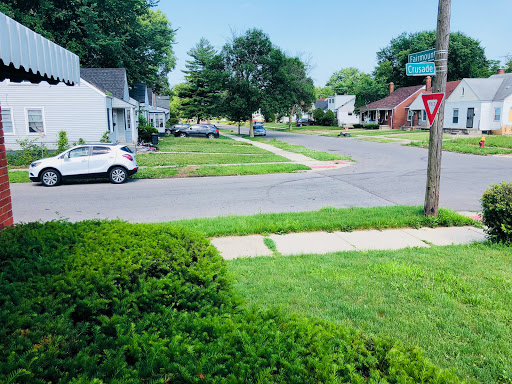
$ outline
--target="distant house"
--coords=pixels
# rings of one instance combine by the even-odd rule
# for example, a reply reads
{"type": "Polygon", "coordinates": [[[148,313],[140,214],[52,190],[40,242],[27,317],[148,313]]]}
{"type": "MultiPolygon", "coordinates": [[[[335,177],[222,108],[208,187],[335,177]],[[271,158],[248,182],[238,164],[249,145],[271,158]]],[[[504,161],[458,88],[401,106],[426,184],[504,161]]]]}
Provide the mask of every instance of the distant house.
{"type": "Polygon", "coordinates": [[[146,83],[134,83],[132,88],[129,90],[129,94],[131,98],[132,98],[138,102],[138,116],[141,116],[149,122],[149,106],[150,108],[149,100],[148,91],[146,83]]]}
{"type": "Polygon", "coordinates": [[[356,99],[356,95],[336,95],[327,98],[327,109],[333,111],[339,126],[346,125],[351,125],[359,122],[359,116],[354,113],[354,108],[356,99]]]}
{"type": "Polygon", "coordinates": [[[154,127],[158,129],[160,133],[165,133],[165,126],[167,121],[170,117],[170,100],[168,96],[159,96],[153,93],[152,89],[148,88],[148,96],[149,108],[148,106],[149,124],[154,127]]]}
{"type": "Polygon", "coordinates": [[[406,125],[407,119],[407,108],[416,98],[420,94],[425,92],[425,86],[423,85],[404,87],[398,88],[395,92],[393,83],[390,83],[389,91],[390,95],[382,99],[366,105],[360,108],[360,122],[366,124],[378,124],[389,127],[393,129],[398,129],[406,125]]]}
{"type": "MultiPolygon", "coordinates": [[[[404,126],[414,128],[427,129],[429,128],[427,116],[424,104],[421,95],[424,94],[428,94],[432,93],[431,78],[427,77],[426,85],[426,89],[423,93],[418,95],[414,101],[406,108],[407,114],[407,120],[404,126]]],[[[455,81],[447,82],[446,87],[445,98],[446,100],[450,96],[461,81],[455,81]]],[[[445,126],[447,121],[445,116],[445,126]]]]}
{"type": "Polygon", "coordinates": [[[110,97],[107,101],[107,105],[108,127],[109,137],[112,142],[119,142],[136,143],[138,138],[137,133],[138,120],[136,114],[138,110],[138,102],[130,97],[126,73],[125,68],[81,68],[81,77],[96,87],[110,97]]]}
{"type": "Polygon", "coordinates": [[[463,79],[446,101],[445,110],[445,128],[451,130],[474,130],[490,132],[494,134],[512,134],[512,74],[505,74],[501,69],[498,74],[485,78],[469,78],[463,79]]]}

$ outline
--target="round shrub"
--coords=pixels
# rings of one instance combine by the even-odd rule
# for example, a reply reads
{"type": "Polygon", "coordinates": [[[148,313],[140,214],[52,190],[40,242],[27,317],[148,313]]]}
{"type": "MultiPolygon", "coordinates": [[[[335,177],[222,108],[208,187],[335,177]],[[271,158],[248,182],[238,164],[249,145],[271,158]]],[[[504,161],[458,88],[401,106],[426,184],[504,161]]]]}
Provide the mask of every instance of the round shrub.
{"type": "Polygon", "coordinates": [[[359,331],[299,316],[292,316],[275,309],[264,311],[241,309],[232,291],[226,264],[204,235],[180,227],[158,224],[130,224],[119,221],[89,221],[74,223],[56,221],[47,223],[30,223],[4,229],[0,236],[0,382],[40,384],[53,383],[137,384],[142,383],[349,383],[462,383],[452,371],[439,369],[425,358],[420,349],[403,346],[389,339],[373,338],[359,331]]]}
{"type": "Polygon", "coordinates": [[[491,239],[492,240],[497,242],[512,243],[512,183],[504,183],[493,185],[488,189],[484,193],[481,200],[482,205],[483,223],[487,228],[487,232],[491,239]]]}
{"type": "Polygon", "coordinates": [[[152,133],[158,133],[158,131],[156,128],[149,126],[139,126],[138,129],[138,134],[139,140],[144,140],[142,141],[150,142],[151,140],[152,133]]]}

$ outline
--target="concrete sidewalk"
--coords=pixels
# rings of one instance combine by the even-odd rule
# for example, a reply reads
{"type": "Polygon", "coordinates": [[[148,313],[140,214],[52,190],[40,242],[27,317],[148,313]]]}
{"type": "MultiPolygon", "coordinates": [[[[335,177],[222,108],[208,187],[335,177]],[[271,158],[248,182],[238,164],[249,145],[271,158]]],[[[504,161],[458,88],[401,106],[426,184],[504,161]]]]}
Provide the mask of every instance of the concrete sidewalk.
{"type": "Polygon", "coordinates": [[[349,166],[351,162],[340,160],[322,161],[310,158],[304,155],[284,150],[268,144],[239,137],[222,132],[222,135],[237,141],[246,142],[282,157],[289,159],[292,163],[302,164],[309,167],[313,170],[337,169],[349,166]]]}
{"type": "Polygon", "coordinates": [[[211,240],[213,245],[218,249],[224,259],[228,260],[243,257],[271,256],[275,253],[264,244],[265,237],[270,238],[274,242],[277,252],[282,255],[313,254],[320,254],[343,251],[393,250],[411,247],[429,247],[433,245],[441,246],[448,245],[466,244],[484,241],[486,237],[483,230],[475,227],[465,226],[467,227],[444,227],[412,229],[413,228],[393,229],[380,231],[376,230],[367,230],[348,232],[334,232],[330,233],[324,232],[294,233],[282,235],[272,235],[266,236],[258,235],[215,238],[211,240]]]}

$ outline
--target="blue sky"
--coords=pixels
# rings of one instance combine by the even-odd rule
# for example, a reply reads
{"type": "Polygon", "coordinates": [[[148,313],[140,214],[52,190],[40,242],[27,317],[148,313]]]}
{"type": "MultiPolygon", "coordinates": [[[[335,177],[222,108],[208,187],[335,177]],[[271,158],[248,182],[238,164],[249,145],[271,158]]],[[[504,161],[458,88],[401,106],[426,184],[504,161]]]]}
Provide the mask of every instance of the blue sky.
{"type": "MultiPolygon", "coordinates": [[[[159,8],[166,14],[174,29],[178,29],[174,49],[177,59],[177,66],[169,77],[172,86],[183,81],[182,69],[189,58],[187,52],[203,37],[207,38],[217,49],[221,48],[234,33],[241,34],[249,28],[259,28],[269,35],[272,42],[290,55],[299,55],[310,62],[312,69],[310,74],[316,85],[323,86],[332,74],[339,69],[353,66],[365,72],[371,72],[376,64],[376,52],[389,44],[390,40],[403,32],[415,32],[436,29],[438,0],[376,0],[356,1],[334,0],[313,1],[291,0],[192,0],[160,0],[159,8]]],[[[451,32],[459,31],[480,41],[488,59],[504,60],[504,55],[512,55],[512,0],[452,0],[451,15],[451,32]]]]}

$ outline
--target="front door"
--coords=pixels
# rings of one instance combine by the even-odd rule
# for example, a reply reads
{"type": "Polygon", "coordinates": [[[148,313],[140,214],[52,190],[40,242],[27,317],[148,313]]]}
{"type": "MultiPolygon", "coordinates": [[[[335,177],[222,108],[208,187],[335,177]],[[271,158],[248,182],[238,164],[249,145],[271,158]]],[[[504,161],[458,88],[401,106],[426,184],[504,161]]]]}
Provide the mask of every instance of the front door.
{"type": "Polygon", "coordinates": [[[117,110],[113,109],[113,126],[111,134],[109,138],[110,138],[110,142],[115,143],[117,140],[117,133],[118,129],[117,124],[117,110]]]}
{"type": "Polygon", "coordinates": [[[473,128],[473,122],[475,114],[474,113],[474,108],[468,108],[467,111],[467,121],[466,128],[473,128]]]}
{"type": "Polygon", "coordinates": [[[79,147],[71,150],[62,156],[62,161],[60,169],[62,176],[80,175],[84,175],[89,172],[88,165],[89,159],[90,147],[79,147]]]}

